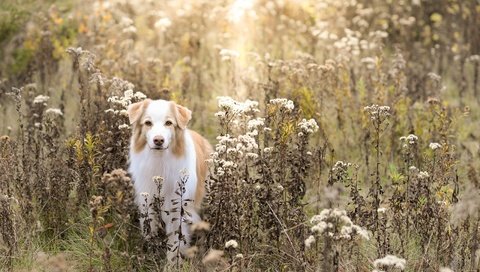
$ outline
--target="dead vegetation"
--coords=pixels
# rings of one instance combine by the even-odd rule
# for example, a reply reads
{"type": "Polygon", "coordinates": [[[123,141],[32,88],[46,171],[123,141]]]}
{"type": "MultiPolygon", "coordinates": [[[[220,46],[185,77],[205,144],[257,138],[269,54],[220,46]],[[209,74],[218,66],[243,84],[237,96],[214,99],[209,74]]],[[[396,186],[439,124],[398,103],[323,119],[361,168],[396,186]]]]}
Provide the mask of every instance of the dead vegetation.
{"type": "MultiPolygon", "coordinates": [[[[479,124],[480,4],[476,1],[393,1],[254,1],[195,1],[155,2],[95,1],[84,4],[58,1],[54,4],[0,3],[3,18],[0,24],[0,123],[0,269],[4,271],[158,271],[165,268],[185,271],[449,271],[480,271],[480,241],[479,124]],[[175,250],[164,233],[139,228],[138,217],[149,217],[134,206],[132,181],[126,172],[130,131],[125,110],[129,104],[146,98],[175,100],[194,111],[191,126],[209,138],[215,150],[210,161],[211,174],[202,211],[203,222],[194,226],[196,238],[183,262],[165,263],[166,250],[175,250]]],[[[153,207],[160,212],[162,200],[157,197],[153,207]]]]}

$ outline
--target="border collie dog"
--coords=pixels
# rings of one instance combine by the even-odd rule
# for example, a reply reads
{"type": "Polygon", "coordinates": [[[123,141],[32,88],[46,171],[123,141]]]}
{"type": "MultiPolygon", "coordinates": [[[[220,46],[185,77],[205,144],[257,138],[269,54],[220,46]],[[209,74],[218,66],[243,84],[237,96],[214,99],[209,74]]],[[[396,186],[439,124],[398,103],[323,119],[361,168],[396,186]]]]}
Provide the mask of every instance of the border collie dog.
{"type": "MultiPolygon", "coordinates": [[[[190,110],[171,101],[147,99],[130,105],[127,110],[130,123],[132,127],[132,133],[130,147],[130,163],[129,170],[134,181],[135,195],[135,200],[141,211],[145,213],[144,207],[146,198],[150,227],[153,233],[157,232],[160,223],[155,218],[161,218],[165,225],[165,231],[168,237],[168,244],[174,248],[179,247],[180,252],[184,252],[190,240],[189,222],[194,223],[200,220],[198,213],[205,191],[205,183],[208,172],[206,161],[213,149],[207,140],[194,131],[187,129],[187,125],[192,115],[190,110]],[[161,217],[155,216],[155,212],[150,205],[153,201],[155,195],[164,198],[161,217]],[[162,184],[160,193],[154,179],[160,177],[162,184]],[[180,228],[185,241],[179,240],[178,232],[180,228]],[[183,203],[184,215],[181,219],[180,212],[183,203]],[[182,195],[180,187],[184,187],[182,195]],[[180,193],[182,198],[185,201],[180,201],[180,193]]],[[[166,257],[171,260],[175,255],[170,249],[166,257]]],[[[144,228],[144,217],[141,222],[142,232],[144,228]]]]}

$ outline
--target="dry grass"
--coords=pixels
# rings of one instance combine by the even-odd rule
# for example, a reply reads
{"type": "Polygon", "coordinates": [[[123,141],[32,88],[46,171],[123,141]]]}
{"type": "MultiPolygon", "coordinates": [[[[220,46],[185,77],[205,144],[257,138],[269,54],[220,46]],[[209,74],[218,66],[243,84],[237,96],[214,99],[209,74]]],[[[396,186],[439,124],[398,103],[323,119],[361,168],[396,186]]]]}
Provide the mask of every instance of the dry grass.
{"type": "MultiPolygon", "coordinates": [[[[270,271],[444,271],[480,271],[480,186],[479,81],[480,55],[480,4],[475,0],[428,1],[332,0],[312,1],[106,1],[35,3],[8,1],[0,4],[0,102],[0,269],[4,271],[270,271]],[[194,111],[191,126],[207,137],[215,148],[210,163],[211,174],[202,211],[203,223],[194,226],[196,237],[184,261],[165,262],[166,251],[176,251],[164,233],[139,228],[138,218],[148,216],[134,206],[132,181],[126,172],[130,131],[125,109],[129,104],[146,98],[174,100],[194,111]]],[[[158,212],[162,209],[162,199],[157,198],[153,205],[158,212]]]]}

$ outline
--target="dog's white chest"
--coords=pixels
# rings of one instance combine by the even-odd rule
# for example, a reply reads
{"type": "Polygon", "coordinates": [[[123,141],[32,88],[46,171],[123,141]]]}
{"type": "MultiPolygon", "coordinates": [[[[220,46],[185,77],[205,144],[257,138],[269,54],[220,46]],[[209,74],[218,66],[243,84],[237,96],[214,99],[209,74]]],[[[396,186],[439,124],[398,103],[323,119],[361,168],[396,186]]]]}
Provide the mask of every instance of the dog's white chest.
{"type": "Polygon", "coordinates": [[[132,175],[138,204],[143,204],[144,200],[138,198],[143,198],[140,193],[147,192],[150,198],[154,195],[160,195],[157,189],[157,185],[154,181],[154,178],[158,178],[163,179],[161,196],[165,198],[165,202],[167,205],[167,200],[177,196],[174,191],[178,189],[178,184],[181,179],[187,179],[184,198],[193,198],[195,193],[197,178],[195,169],[195,157],[187,153],[183,158],[176,158],[173,154],[163,151],[145,150],[140,153],[132,155],[129,169],[132,175]]]}

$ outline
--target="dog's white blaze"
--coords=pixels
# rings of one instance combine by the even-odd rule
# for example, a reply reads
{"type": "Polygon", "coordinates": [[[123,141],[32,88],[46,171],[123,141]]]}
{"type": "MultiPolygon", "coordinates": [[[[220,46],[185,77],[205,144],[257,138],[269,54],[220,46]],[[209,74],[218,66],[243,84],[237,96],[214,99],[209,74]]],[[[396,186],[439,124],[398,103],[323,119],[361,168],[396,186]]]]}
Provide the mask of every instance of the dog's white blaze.
{"type": "Polygon", "coordinates": [[[147,143],[150,148],[154,148],[153,138],[156,136],[161,136],[165,139],[164,147],[168,147],[171,143],[172,139],[172,134],[171,129],[165,126],[165,122],[167,121],[167,116],[171,115],[170,110],[171,108],[169,102],[161,100],[152,101],[147,108],[145,114],[145,119],[149,119],[153,124],[152,128],[147,132],[147,143]]]}

